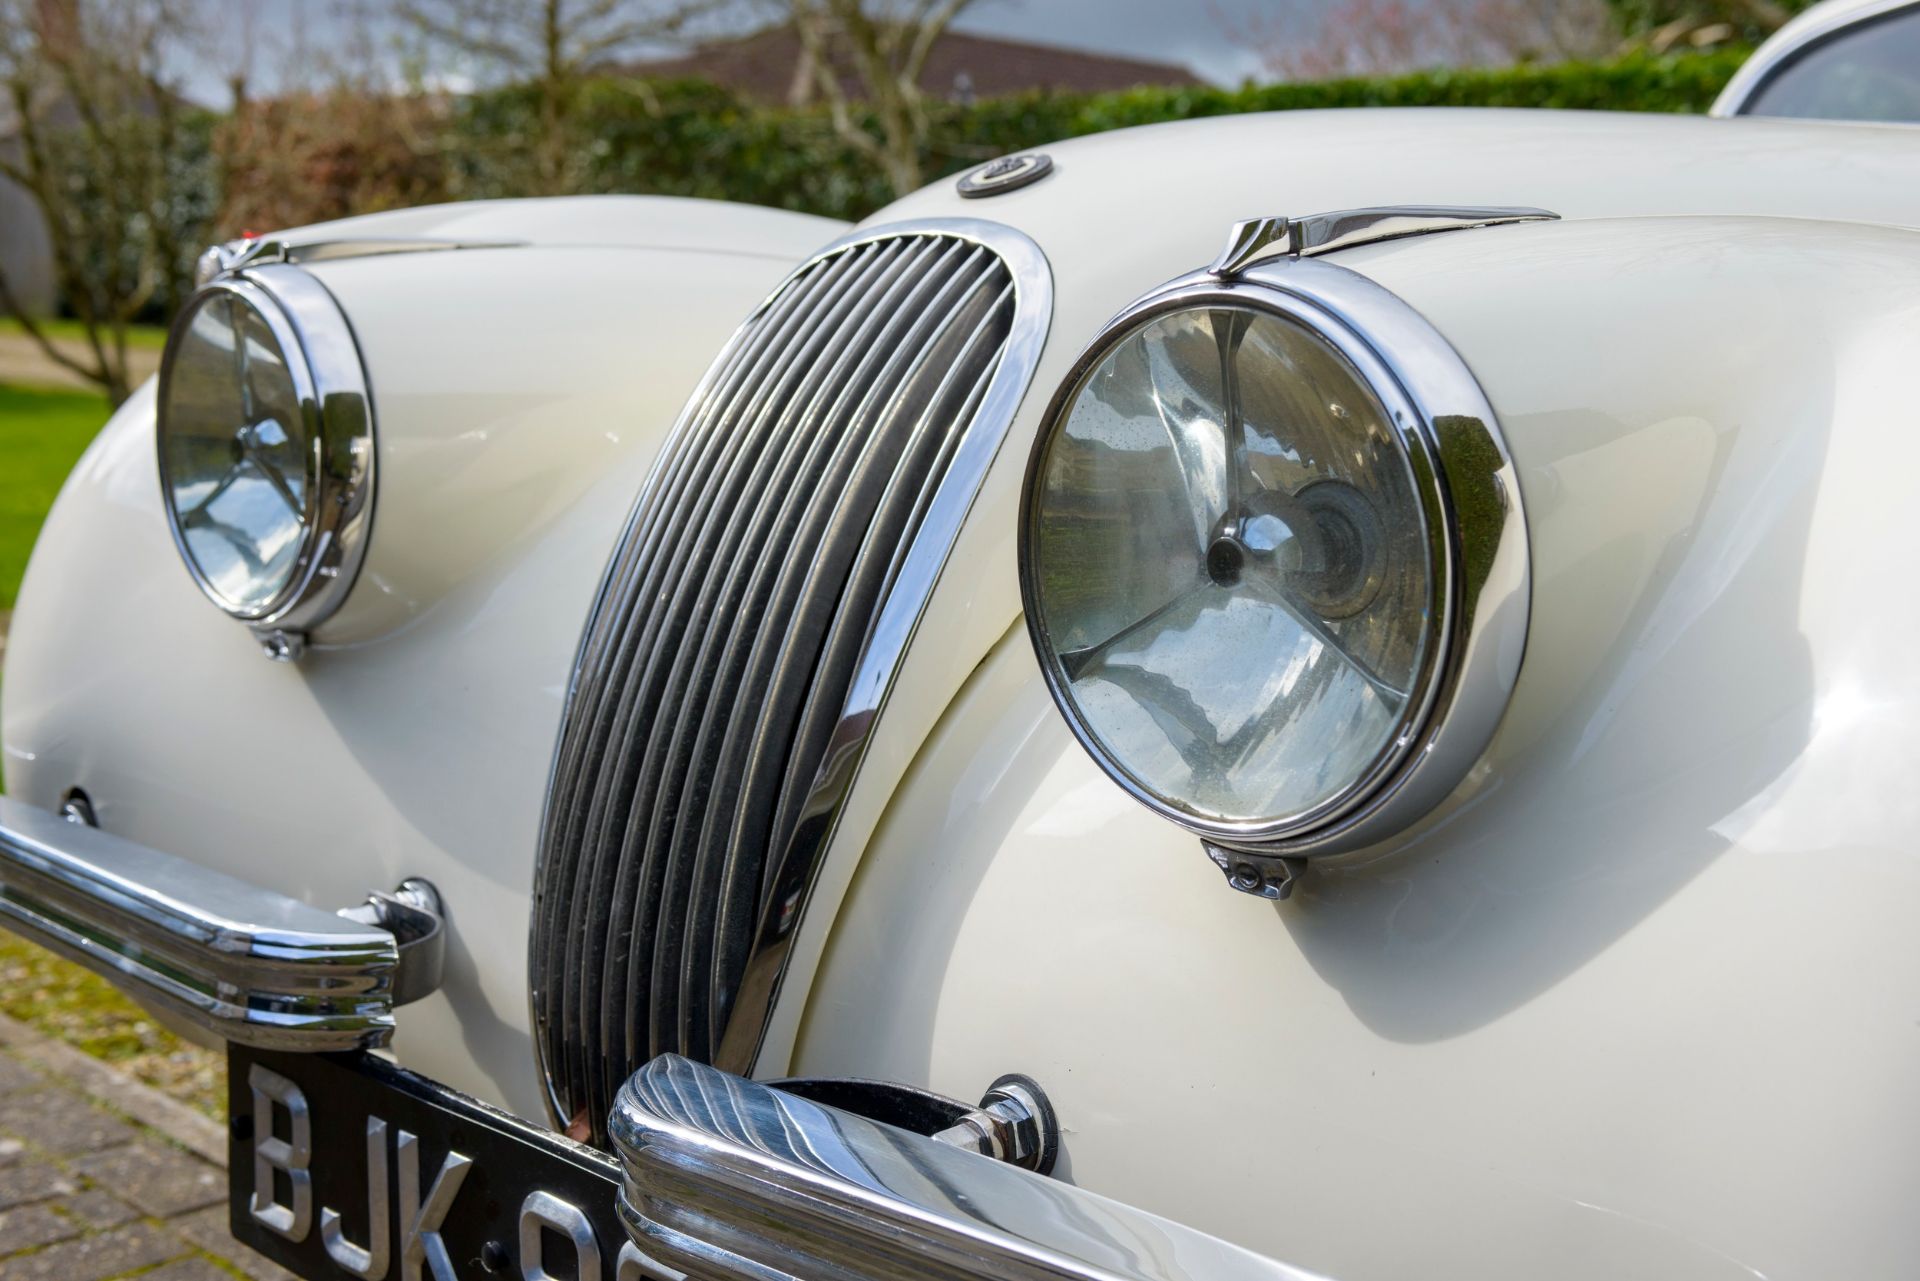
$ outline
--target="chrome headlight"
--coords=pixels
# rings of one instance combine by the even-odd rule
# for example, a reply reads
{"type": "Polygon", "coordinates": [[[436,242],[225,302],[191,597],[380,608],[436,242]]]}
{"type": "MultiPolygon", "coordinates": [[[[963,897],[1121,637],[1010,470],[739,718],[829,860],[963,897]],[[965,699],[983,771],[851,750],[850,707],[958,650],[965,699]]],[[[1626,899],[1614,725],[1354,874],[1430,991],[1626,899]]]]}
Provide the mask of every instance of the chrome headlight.
{"type": "Polygon", "coordinates": [[[1527,621],[1524,529],[1511,465],[1484,396],[1458,356],[1414,311],[1363,277],[1329,264],[1301,260],[1228,282],[1197,276],[1147,298],[1118,317],[1081,358],[1050,409],[1029,468],[1021,528],[1021,578],[1030,632],[1052,693],[1080,741],[1106,771],[1149,807],[1200,834],[1239,887],[1267,893],[1273,859],[1357,848],[1406,825],[1455,786],[1491,736],[1517,669],[1527,621]]]}
{"type": "Polygon", "coordinates": [[[347,321],[332,297],[311,275],[292,266],[271,266],[214,280],[191,299],[176,321],[162,362],[157,419],[159,471],[168,519],[177,545],[198,586],[222,609],[253,626],[276,658],[297,653],[305,632],[336,610],[353,583],[369,533],[374,462],[373,423],[365,376],[347,321]]]}

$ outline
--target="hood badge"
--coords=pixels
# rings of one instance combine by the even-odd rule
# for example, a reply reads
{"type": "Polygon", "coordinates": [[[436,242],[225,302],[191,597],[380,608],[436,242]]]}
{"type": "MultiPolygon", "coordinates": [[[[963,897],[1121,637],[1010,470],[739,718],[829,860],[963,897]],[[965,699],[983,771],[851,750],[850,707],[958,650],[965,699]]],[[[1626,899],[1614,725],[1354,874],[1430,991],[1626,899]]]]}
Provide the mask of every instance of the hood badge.
{"type": "Polygon", "coordinates": [[[998,195],[1030,185],[1049,175],[1054,167],[1051,158],[1044,153],[1031,152],[999,157],[963,175],[956,184],[959,194],[966,198],[982,198],[998,195]]]}

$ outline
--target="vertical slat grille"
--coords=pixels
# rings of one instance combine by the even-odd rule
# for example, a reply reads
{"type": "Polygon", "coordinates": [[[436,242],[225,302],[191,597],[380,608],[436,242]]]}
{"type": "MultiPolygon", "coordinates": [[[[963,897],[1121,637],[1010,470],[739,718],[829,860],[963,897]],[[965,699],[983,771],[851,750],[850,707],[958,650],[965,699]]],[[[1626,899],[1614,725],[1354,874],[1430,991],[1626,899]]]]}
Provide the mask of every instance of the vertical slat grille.
{"type": "Polygon", "coordinates": [[[859,241],[804,266],[734,338],[673,433],[611,562],[581,647],[553,774],[536,883],[531,963],[535,1028],[557,1113],[586,1116],[597,1139],[618,1087],[642,1061],[669,1050],[708,1062],[715,1058],[780,851],[791,841],[820,772],[864,644],[896,570],[1003,360],[1016,319],[1016,279],[1000,253],[970,238],[927,232],[859,241]]]}

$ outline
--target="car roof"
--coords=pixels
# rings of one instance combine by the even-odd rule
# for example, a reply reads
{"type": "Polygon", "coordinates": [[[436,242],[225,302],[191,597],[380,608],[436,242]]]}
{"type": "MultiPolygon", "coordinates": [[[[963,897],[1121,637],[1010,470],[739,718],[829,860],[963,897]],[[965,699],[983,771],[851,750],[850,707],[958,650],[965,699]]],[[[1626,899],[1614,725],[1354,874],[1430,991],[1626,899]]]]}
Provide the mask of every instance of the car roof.
{"type": "Polygon", "coordinates": [[[1746,103],[1779,66],[1802,49],[1844,29],[1890,14],[1920,6],[1920,0],[1824,0],[1795,16],[1761,44],[1723,89],[1708,114],[1723,117],[1740,115],[1746,103]]]}

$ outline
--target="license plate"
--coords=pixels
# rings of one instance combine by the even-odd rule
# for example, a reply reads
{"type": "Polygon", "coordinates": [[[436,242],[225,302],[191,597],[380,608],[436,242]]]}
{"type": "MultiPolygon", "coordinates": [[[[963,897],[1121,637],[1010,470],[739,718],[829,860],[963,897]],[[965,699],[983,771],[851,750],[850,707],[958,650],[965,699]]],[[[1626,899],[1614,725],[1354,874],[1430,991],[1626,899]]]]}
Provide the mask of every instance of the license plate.
{"type": "Polygon", "coordinates": [[[231,1047],[229,1057],[231,1223],[234,1236],[301,1277],[452,1281],[493,1276],[581,1281],[610,1281],[645,1274],[616,1213],[620,1170],[615,1160],[369,1055],[285,1054],[231,1047]]]}

